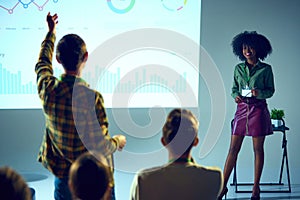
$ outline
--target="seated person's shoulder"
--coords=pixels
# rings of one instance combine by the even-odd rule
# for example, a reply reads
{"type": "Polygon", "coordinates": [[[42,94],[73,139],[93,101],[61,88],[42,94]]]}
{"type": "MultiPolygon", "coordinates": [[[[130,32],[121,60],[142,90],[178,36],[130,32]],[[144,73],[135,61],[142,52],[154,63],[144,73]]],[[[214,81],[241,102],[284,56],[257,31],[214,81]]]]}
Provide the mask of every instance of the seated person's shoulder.
{"type": "Polygon", "coordinates": [[[196,165],[197,167],[202,169],[203,170],[210,172],[222,172],[222,171],[219,167],[213,166],[206,166],[196,165]]]}
{"type": "Polygon", "coordinates": [[[223,174],[221,169],[219,167],[211,166],[204,166],[196,164],[195,164],[188,166],[188,170],[184,170],[189,172],[184,172],[189,174],[189,176],[196,178],[196,177],[201,179],[204,177],[208,178],[209,177],[213,180],[218,180],[222,179],[223,174]]]}
{"type": "Polygon", "coordinates": [[[161,173],[164,168],[164,166],[156,166],[158,167],[154,167],[140,170],[137,174],[139,176],[146,176],[153,175],[161,173]]]}
{"type": "Polygon", "coordinates": [[[198,164],[194,165],[196,168],[204,172],[209,173],[222,174],[222,170],[218,167],[214,166],[205,166],[197,165],[198,164]]]}

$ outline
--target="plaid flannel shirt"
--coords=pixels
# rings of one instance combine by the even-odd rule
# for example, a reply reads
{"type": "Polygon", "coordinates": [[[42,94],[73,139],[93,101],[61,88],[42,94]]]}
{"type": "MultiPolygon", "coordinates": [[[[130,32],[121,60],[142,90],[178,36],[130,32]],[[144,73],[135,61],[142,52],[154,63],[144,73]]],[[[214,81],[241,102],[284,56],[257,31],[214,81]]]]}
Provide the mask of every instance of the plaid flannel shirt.
{"type": "Polygon", "coordinates": [[[60,178],[67,177],[72,162],[80,155],[88,150],[99,152],[105,156],[113,172],[113,159],[112,155],[118,147],[119,143],[115,138],[111,138],[108,133],[108,122],[102,96],[100,93],[89,88],[87,83],[82,79],[75,76],[64,74],[60,80],[53,76],[52,59],[54,48],[54,43],[56,38],[55,34],[49,32],[42,44],[38,61],[35,68],[37,79],[38,93],[41,100],[45,117],[45,132],[38,156],[38,160],[50,171],[56,176],[60,178]]]}

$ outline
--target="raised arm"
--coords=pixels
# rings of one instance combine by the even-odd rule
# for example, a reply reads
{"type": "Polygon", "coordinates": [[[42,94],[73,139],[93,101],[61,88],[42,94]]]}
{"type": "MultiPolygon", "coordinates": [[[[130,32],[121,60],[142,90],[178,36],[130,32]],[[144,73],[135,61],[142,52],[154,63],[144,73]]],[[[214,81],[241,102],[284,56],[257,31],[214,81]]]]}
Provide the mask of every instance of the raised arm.
{"type": "Polygon", "coordinates": [[[46,20],[48,25],[49,32],[51,32],[55,34],[56,32],[56,25],[58,22],[58,15],[56,13],[53,15],[50,14],[50,12],[48,12],[46,20]]]}

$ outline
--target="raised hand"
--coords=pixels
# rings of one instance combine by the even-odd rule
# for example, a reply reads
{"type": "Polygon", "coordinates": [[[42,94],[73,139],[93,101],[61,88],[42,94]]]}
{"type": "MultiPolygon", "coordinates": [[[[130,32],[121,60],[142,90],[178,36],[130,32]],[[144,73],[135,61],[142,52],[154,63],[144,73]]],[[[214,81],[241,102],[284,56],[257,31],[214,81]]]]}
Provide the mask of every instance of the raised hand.
{"type": "Polygon", "coordinates": [[[55,33],[56,31],[56,25],[58,22],[58,15],[56,13],[53,15],[50,14],[50,12],[48,12],[46,20],[47,20],[48,28],[49,28],[49,32],[51,32],[55,33]]]}

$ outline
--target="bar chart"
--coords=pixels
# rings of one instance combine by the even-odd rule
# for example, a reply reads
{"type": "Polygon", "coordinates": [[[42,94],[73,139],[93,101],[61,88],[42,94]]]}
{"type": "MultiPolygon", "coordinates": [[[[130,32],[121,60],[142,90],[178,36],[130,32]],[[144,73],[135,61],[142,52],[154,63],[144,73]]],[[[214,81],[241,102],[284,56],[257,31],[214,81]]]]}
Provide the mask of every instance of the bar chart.
{"type": "Polygon", "coordinates": [[[182,93],[186,92],[187,82],[187,75],[186,71],[181,74],[174,74],[177,76],[172,78],[170,81],[170,77],[166,77],[164,74],[160,74],[158,70],[148,72],[146,68],[138,69],[130,72],[130,74],[125,75],[121,75],[121,67],[117,67],[116,72],[111,72],[107,70],[102,71],[96,68],[96,71],[101,72],[96,74],[100,74],[97,78],[90,73],[84,73],[83,77],[87,82],[92,83],[97,83],[91,86],[104,94],[107,93],[128,93],[132,92],[139,93],[168,93],[171,91],[177,93],[182,93]],[[123,76],[128,76],[124,80],[123,76]]]}
{"type": "MultiPolygon", "coordinates": [[[[83,77],[85,78],[88,83],[97,83],[96,89],[102,93],[126,93],[134,91],[137,93],[169,93],[171,89],[171,91],[178,93],[183,93],[186,91],[187,77],[187,73],[179,74],[175,81],[171,81],[163,75],[156,73],[147,73],[147,69],[143,69],[133,72],[133,76],[132,74],[130,80],[122,81],[121,73],[121,69],[117,67],[117,72],[115,73],[108,71],[103,70],[98,78],[94,77],[89,73],[84,73],[83,77]]],[[[27,83],[22,83],[22,72],[18,71],[14,73],[3,67],[0,62],[0,95],[21,94],[37,94],[37,86],[34,80],[27,83]]],[[[55,68],[57,76],[63,73],[60,69],[55,68]]]]}
{"type": "Polygon", "coordinates": [[[27,82],[29,83],[22,84],[21,77],[22,79],[21,71],[16,72],[18,73],[13,73],[6,69],[7,68],[2,67],[2,65],[0,62],[0,95],[19,94],[36,94],[37,92],[36,85],[33,81],[27,82]]]}

